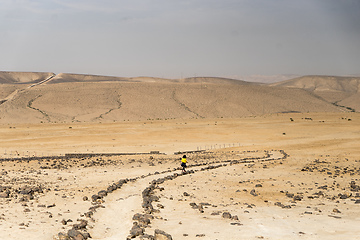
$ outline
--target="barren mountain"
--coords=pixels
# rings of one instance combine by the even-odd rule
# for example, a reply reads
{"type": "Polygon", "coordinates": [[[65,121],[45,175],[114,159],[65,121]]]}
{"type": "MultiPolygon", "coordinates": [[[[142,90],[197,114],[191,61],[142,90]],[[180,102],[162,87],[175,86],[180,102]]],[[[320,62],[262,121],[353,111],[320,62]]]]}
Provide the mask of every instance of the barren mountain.
{"type": "Polygon", "coordinates": [[[218,78],[202,77],[176,80],[145,77],[133,78],[123,78],[73,74],[59,74],[46,82],[21,89],[15,91],[12,84],[1,84],[3,101],[0,105],[0,123],[21,122],[112,122],[133,120],[162,119],[223,118],[234,118],[284,112],[336,112],[344,110],[302,89],[284,88],[273,86],[260,85],[237,80],[218,78]],[[3,97],[13,91],[10,97],[3,97]]]}
{"type": "Polygon", "coordinates": [[[315,94],[320,97],[334,104],[341,106],[345,106],[351,109],[358,111],[360,110],[360,77],[349,77],[327,76],[305,76],[301,77],[276,83],[270,84],[270,86],[282,87],[293,88],[299,88],[304,89],[315,94]]]}
{"type": "Polygon", "coordinates": [[[0,71],[0,84],[7,84],[30,84],[39,82],[44,80],[54,75],[54,73],[46,72],[8,72],[0,71]]]}

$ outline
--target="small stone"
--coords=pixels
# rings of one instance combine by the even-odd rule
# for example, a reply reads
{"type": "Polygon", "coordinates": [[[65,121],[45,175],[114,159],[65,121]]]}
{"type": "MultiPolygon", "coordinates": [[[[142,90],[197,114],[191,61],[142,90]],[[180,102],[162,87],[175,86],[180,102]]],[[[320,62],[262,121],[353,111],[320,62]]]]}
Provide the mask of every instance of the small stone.
{"type": "Polygon", "coordinates": [[[333,211],[335,213],[341,213],[341,211],[336,208],[334,208],[333,211]]]}
{"type": "Polygon", "coordinates": [[[255,190],[256,189],[254,189],[250,191],[250,194],[254,196],[258,196],[258,195],[255,190]]]}
{"type": "Polygon", "coordinates": [[[79,224],[74,224],[73,227],[75,229],[82,229],[86,228],[88,222],[85,220],[81,219],[79,224]]]}
{"type": "Polygon", "coordinates": [[[227,219],[231,219],[232,217],[230,213],[228,212],[223,212],[222,217],[227,219]]]}
{"type": "Polygon", "coordinates": [[[236,222],[234,222],[229,224],[234,225],[240,226],[243,225],[243,224],[236,222]]]}
{"type": "Polygon", "coordinates": [[[70,239],[78,240],[82,240],[86,239],[82,234],[82,233],[74,229],[70,229],[68,232],[68,237],[72,238],[70,239]]]}
{"type": "Polygon", "coordinates": [[[1,192],[0,194],[0,198],[9,198],[9,193],[7,192],[1,192]]]}
{"type": "Polygon", "coordinates": [[[154,236],[156,237],[153,239],[158,240],[172,240],[172,236],[169,234],[168,234],[161,230],[157,229],[156,228],[154,236]]]}
{"type": "Polygon", "coordinates": [[[56,206],[54,202],[53,204],[47,206],[47,208],[55,207],[56,206]]]}
{"type": "Polygon", "coordinates": [[[135,221],[134,224],[131,230],[130,229],[130,233],[129,238],[134,238],[136,237],[144,234],[144,229],[139,226],[135,221]]]}

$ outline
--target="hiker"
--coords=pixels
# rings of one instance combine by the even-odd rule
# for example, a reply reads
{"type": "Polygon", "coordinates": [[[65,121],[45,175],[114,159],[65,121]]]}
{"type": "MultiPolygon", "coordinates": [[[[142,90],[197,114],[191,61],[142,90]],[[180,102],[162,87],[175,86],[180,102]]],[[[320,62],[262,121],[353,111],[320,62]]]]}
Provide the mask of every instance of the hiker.
{"type": "Polygon", "coordinates": [[[182,159],[181,160],[182,173],[185,173],[186,172],[185,168],[188,166],[186,166],[187,160],[186,159],[186,155],[183,155],[182,159]]]}

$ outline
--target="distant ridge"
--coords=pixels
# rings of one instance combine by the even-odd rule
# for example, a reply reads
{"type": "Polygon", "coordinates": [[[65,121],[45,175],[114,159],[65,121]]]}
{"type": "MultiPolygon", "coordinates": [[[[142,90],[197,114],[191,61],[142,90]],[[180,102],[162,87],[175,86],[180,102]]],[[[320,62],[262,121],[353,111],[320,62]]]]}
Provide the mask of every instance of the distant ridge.
{"type": "Polygon", "coordinates": [[[54,73],[50,72],[16,72],[0,71],[0,84],[31,84],[35,83],[40,82],[54,75],[54,73]]]}
{"type": "Polygon", "coordinates": [[[169,83],[215,83],[238,84],[254,84],[245,81],[226,78],[214,77],[197,77],[181,79],[171,79],[152,77],[144,77],[146,76],[138,77],[132,77],[130,78],[122,77],[106,76],[94,75],[78,74],[66,73],[60,73],[53,78],[49,83],[52,84],[56,83],[73,82],[111,82],[115,81],[126,82],[146,82],[169,83]]]}
{"type": "Polygon", "coordinates": [[[59,73],[61,74],[57,74],[49,83],[52,84],[56,83],[75,82],[95,82],[114,81],[125,81],[128,79],[126,78],[109,76],[93,75],[83,74],[63,73],[59,73]]]}
{"type": "Polygon", "coordinates": [[[359,92],[360,86],[360,77],[349,77],[331,76],[312,75],[308,76],[304,76],[292,79],[271,84],[268,85],[272,86],[276,86],[287,87],[300,88],[311,91],[333,91],[350,92],[352,93],[359,92]]]}
{"type": "Polygon", "coordinates": [[[359,94],[354,89],[358,80],[343,78],[337,80],[338,84],[332,77],[326,78],[317,76],[305,77],[269,85],[225,78],[211,77],[200,77],[180,79],[169,79],[149,77],[137,77],[131,78],[78,74],[62,73],[55,76],[51,73],[30,73],[12,74],[2,73],[3,79],[7,79],[6,83],[0,84],[0,123],[39,123],[108,122],[179,119],[213,118],[235,118],[280,113],[323,112],[349,112],[357,108],[359,94]],[[328,84],[330,80],[335,83],[328,84]],[[19,84],[20,81],[27,84],[19,84]]]}
{"type": "Polygon", "coordinates": [[[346,107],[355,111],[360,111],[360,77],[350,77],[332,76],[310,75],[271,84],[268,86],[279,87],[294,88],[298,88],[306,90],[336,105],[346,107]]]}

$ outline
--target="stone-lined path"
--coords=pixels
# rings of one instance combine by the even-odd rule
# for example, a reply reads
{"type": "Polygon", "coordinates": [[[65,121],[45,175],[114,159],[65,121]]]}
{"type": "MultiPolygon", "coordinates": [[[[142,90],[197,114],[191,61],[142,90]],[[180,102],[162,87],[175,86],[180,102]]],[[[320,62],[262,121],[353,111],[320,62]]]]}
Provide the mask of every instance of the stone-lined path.
{"type": "MultiPolygon", "coordinates": [[[[263,157],[231,159],[190,165],[186,174],[180,174],[180,169],[178,168],[148,174],[129,179],[123,179],[111,185],[106,189],[102,190],[92,196],[93,206],[88,213],[84,213],[83,221],[79,222],[84,223],[82,227],[76,229],[79,239],[85,239],[90,235],[94,239],[119,239],[134,238],[138,235],[143,235],[145,230],[149,227],[152,218],[154,218],[154,213],[160,211],[151,205],[159,197],[154,195],[154,189],[160,189],[163,182],[172,180],[179,177],[186,177],[203,171],[226,167],[229,167],[234,164],[240,164],[281,160],[287,157],[286,153],[281,150],[277,151],[265,152],[263,157]],[[137,225],[138,233],[134,232],[133,225],[137,225]],[[139,216],[146,219],[139,221],[139,216]],[[138,218],[134,217],[136,214],[138,218]]],[[[66,233],[59,233],[60,239],[66,239],[66,233]]],[[[148,235],[141,236],[149,239],[153,239],[152,232],[148,235]]],[[[74,234],[74,231],[69,230],[67,235],[74,234]]]]}

